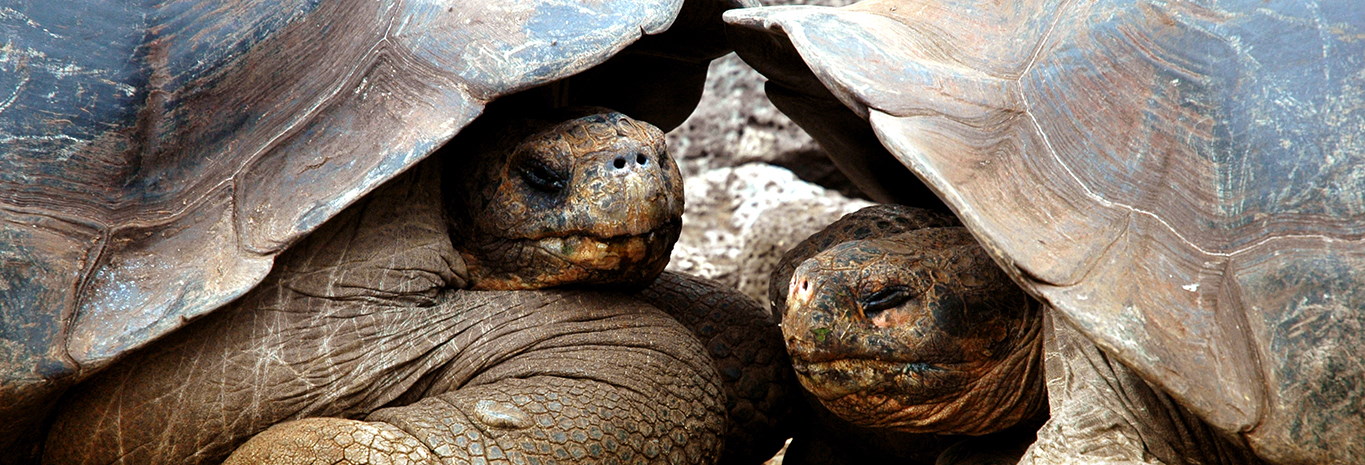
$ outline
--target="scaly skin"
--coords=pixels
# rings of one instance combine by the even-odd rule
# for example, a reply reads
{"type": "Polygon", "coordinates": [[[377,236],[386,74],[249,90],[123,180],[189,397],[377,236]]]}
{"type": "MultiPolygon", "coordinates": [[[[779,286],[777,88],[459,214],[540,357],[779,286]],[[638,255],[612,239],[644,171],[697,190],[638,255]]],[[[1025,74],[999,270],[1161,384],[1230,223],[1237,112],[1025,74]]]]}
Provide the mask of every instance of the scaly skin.
{"type": "Polygon", "coordinates": [[[1038,306],[1010,281],[963,228],[930,228],[878,239],[842,243],[804,262],[793,275],[783,330],[800,382],[836,414],[858,425],[914,432],[979,435],[999,431],[1036,414],[1043,405],[1038,306]]]}
{"type": "MultiPolygon", "coordinates": [[[[472,271],[491,261],[455,247],[450,225],[439,162],[433,160],[370,194],[282,255],[267,280],[234,303],[133,354],[77,388],[66,399],[46,442],[45,460],[50,463],[215,463],[241,445],[228,463],[448,463],[549,460],[577,463],[712,463],[721,455],[725,396],[713,363],[691,332],[672,317],[633,295],[585,290],[505,291],[460,290],[482,280],[499,280],[497,272],[472,271]]],[[[640,283],[654,266],[650,256],[622,255],[619,277],[602,268],[589,273],[593,283],[640,283]]],[[[534,261],[549,255],[536,255],[526,266],[570,264],[566,267],[535,268],[540,274],[511,274],[523,283],[551,284],[554,271],[578,267],[576,259],[534,261]]],[[[635,223],[662,225],[664,237],[680,212],[680,204],[635,209],[648,215],[663,214],[635,223]]],[[[647,202],[618,196],[618,202],[647,202]]]]}
{"type": "Polygon", "coordinates": [[[1241,438],[1232,437],[1213,428],[1158,388],[1097,346],[1054,309],[1048,308],[1045,314],[1043,331],[1049,400],[1052,417],[1038,430],[1038,439],[1018,463],[1026,465],[1136,464],[1151,465],[1184,464],[1223,465],[1253,465],[1266,463],[1254,456],[1241,438]]]}
{"type": "Polygon", "coordinates": [[[446,172],[447,197],[454,245],[468,263],[472,289],[526,289],[568,284],[647,284],[662,271],[680,232],[683,197],[680,171],[665,149],[663,132],[653,126],[613,112],[591,108],[546,119],[517,119],[511,124],[475,124],[465,131],[477,140],[457,140],[454,147],[466,147],[473,153],[456,157],[446,172]]]}
{"type": "MultiPolygon", "coordinates": [[[[876,206],[851,214],[799,245],[786,258],[798,263],[788,280],[775,271],[773,283],[787,282],[782,329],[799,381],[818,404],[843,420],[868,430],[923,434],[904,438],[924,444],[926,450],[940,450],[952,442],[941,435],[982,435],[1003,432],[1003,445],[1016,458],[1031,437],[1030,429],[1045,407],[1039,307],[1000,270],[963,227],[944,227],[957,222],[945,215],[899,206],[876,206]]],[[[820,446],[802,446],[818,453],[820,446]]]]}
{"type": "Polygon", "coordinates": [[[800,401],[800,389],[795,380],[791,362],[783,345],[781,332],[771,313],[751,298],[703,279],[665,272],[655,284],[641,291],[637,296],[671,315],[694,333],[699,338],[718,369],[726,396],[726,409],[729,413],[725,450],[719,464],[759,464],[774,456],[794,431],[795,415],[800,401]]]}
{"type": "Polygon", "coordinates": [[[799,243],[786,253],[772,273],[769,288],[769,299],[772,304],[772,310],[780,322],[787,308],[786,304],[791,276],[800,264],[826,249],[847,241],[884,237],[924,228],[961,226],[958,220],[951,215],[934,211],[889,205],[880,205],[861,209],[847,215],[799,243]]]}

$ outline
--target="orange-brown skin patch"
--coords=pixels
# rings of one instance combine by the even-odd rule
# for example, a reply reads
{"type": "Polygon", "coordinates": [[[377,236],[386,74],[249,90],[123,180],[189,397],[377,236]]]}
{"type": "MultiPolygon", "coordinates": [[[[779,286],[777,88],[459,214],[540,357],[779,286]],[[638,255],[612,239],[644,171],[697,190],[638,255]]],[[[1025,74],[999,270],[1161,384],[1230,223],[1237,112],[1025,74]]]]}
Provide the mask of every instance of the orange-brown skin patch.
{"type": "Polygon", "coordinates": [[[858,425],[909,432],[980,435],[1002,430],[1038,414],[1046,402],[1041,378],[1040,306],[1010,281],[963,228],[928,228],[879,239],[844,242],[803,262],[792,276],[783,323],[784,336],[801,384],[835,414],[858,425]]]}
{"type": "Polygon", "coordinates": [[[473,152],[455,161],[448,170],[444,188],[452,220],[452,239],[468,269],[471,289],[521,289],[549,287],[564,284],[643,284],[652,281],[663,270],[680,230],[683,205],[682,180],[678,168],[665,149],[663,133],[653,126],[605,109],[584,109],[557,119],[535,121],[507,129],[500,127],[473,144],[473,152]]]}

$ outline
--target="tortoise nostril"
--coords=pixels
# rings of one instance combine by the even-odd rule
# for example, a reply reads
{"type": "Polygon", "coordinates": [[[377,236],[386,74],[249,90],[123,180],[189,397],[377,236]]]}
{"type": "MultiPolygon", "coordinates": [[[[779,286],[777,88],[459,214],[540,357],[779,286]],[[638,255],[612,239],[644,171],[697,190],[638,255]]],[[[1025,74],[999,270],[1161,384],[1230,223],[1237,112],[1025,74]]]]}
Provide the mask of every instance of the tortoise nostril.
{"type": "Polygon", "coordinates": [[[612,162],[613,167],[618,170],[626,169],[633,161],[635,165],[642,167],[647,166],[650,162],[649,157],[642,153],[636,152],[632,157],[629,155],[619,155],[615,156],[612,162]]]}
{"type": "Polygon", "coordinates": [[[788,296],[787,305],[789,308],[794,305],[797,306],[806,305],[812,297],[811,286],[807,278],[794,278],[789,285],[788,290],[788,296]]]}

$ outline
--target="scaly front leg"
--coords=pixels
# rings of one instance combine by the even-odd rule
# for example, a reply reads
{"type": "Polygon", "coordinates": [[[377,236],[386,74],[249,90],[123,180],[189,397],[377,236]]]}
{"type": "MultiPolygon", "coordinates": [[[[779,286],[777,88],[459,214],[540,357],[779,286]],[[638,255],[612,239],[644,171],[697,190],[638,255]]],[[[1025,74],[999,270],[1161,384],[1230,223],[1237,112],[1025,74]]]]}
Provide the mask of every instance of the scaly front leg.
{"type": "Polygon", "coordinates": [[[409,405],[376,410],[363,421],[316,417],[277,425],[244,444],[227,463],[632,463],[711,463],[718,457],[724,420],[723,401],[716,375],[698,342],[678,323],[654,309],[626,298],[593,294],[534,293],[557,299],[524,308],[542,317],[547,313],[573,314],[575,308],[584,307],[578,316],[553,324],[510,332],[505,324],[488,328],[494,336],[471,344],[468,356],[451,363],[430,380],[423,399],[409,405]]]}

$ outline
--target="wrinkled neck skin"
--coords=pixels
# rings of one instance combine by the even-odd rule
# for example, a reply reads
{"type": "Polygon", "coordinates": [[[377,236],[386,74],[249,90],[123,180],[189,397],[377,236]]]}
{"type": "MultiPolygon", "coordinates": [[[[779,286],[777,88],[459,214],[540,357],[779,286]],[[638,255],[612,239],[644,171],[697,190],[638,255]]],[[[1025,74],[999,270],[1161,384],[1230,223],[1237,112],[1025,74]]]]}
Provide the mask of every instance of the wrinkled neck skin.
{"type": "Polygon", "coordinates": [[[784,336],[802,385],[834,413],[856,425],[918,433],[981,435],[1000,431],[1040,414],[1045,405],[1039,305],[1011,282],[963,228],[931,228],[880,239],[845,242],[802,263],[792,277],[783,324],[784,336]]]}
{"type": "Polygon", "coordinates": [[[440,194],[439,160],[421,164],[363,198],[282,254],[267,279],[246,295],[120,361],[74,389],[63,401],[45,444],[46,463],[217,463],[250,437],[278,424],[230,460],[252,463],[289,445],[316,449],[316,461],[300,458],[299,463],[331,463],[358,454],[398,463],[414,457],[384,457],[396,449],[380,440],[397,439],[406,447],[453,464],[486,460],[491,449],[525,461],[548,463],[584,450],[588,455],[573,463],[609,463],[616,455],[651,456],[650,463],[707,463],[720,452],[725,413],[718,375],[700,342],[673,318],[627,294],[575,290],[465,292],[464,264],[451,242],[440,194]],[[579,437],[590,428],[600,436],[579,437]],[[659,454],[660,445],[678,444],[659,454]]]}
{"type": "Polygon", "coordinates": [[[1038,430],[1037,439],[1019,463],[1030,465],[1066,463],[1132,463],[1153,464],[1254,465],[1271,463],[1255,456],[1245,439],[1213,427],[1173,398],[1157,385],[1148,381],[1123,363],[1100,348],[1055,308],[1045,307],[1043,329],[1051,418],[1038,430]]]}
{"type": "Polygon", "coordinates": [[[486,290],[543,288],[564,285],[644,285],[661,274],[680,231],[683,202],[681,174],[665,148],[663,133],[651,125],[608,110],[590,107],[542,119],[519,117],[512,121],[500,121],[494,114],[489,121],[465,131],[469,136],[454,141],[444,174],[443,187],[453,243],[466,265],[469,288],[486,290]]]}

